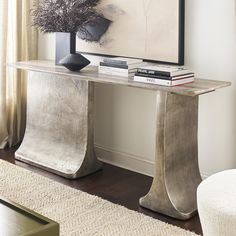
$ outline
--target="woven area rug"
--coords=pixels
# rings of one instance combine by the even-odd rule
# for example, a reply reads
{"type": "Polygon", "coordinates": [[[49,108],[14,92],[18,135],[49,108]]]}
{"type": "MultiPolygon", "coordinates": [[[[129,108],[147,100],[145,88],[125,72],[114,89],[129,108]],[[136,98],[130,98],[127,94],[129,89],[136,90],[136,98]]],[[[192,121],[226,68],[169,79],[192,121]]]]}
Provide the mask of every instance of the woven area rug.
{"type": "Polygon", "coordinates": [[[177,227],[173,226],[118,205],[112,203],[103,199],[66,186],[22,168],[0,160],[0,195],[35,211],[59,223],[60,227],[61,235],[66,236],[75,236],[80,235],[85,236],[89,235],[114,236],[188,236],[197,236],[195,234],[177,227]]]}

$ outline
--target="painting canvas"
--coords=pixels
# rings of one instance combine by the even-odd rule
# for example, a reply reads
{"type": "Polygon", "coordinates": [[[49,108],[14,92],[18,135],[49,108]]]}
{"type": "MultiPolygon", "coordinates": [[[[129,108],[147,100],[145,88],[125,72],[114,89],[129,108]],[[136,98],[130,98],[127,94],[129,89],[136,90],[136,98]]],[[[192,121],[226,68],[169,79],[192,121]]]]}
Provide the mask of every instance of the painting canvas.
{"type": "Polygon", "coordinates": [[[102,12],[106,18],[112,22],[106,33],[102,37],[99,43],[87,42],[78,38],[77,47],[78,51],[105,55],[109,55],[129,57],[140,58],[148,60],[166,62],[178,64],[183,64],[183,60],[184,48],[183,44],[184,38],[184,0],[107,0],[103,0],[98,7],[102,12]]]}

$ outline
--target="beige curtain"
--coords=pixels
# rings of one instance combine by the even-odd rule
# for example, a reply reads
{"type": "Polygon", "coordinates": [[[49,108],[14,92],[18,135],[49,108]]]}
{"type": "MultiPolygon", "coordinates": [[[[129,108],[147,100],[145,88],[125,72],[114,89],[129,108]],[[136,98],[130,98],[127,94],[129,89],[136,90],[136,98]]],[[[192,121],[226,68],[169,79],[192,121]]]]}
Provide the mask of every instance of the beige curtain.
{"type": "Polygon", "coordinates": [[[37,32],[31,27],[30,10],[32,8],[33,0],[0,0],[0,148],[4,148],[8,146],[12,146],[18,143],[22,138],[24,134],[25,126],[26,100],[26,75],[22,72],[6,67],[7,63],[25,60],[37,59],[37,32]]]}

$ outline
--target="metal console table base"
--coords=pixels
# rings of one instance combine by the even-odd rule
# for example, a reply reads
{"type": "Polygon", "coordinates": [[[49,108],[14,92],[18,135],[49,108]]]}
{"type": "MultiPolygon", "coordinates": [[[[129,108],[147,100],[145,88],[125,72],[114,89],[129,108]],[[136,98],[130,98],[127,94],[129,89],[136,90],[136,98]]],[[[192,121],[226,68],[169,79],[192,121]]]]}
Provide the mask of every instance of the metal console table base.
{"type": "Polygon", "coordinates": [[[197,209],[196,198],[196,187],[200,184],[201,180],[198,164],[198,146],[197,139],[198,117],[198,97],[187,97],[160,91],[157,94],[157,111],[156,134],[156,149],[155,172],[154,179],[149,193],[144,197],[140,199],[140,205],[144,207],[173,217],[179,219],[187,219],[194,215],[197,209]]]}
{"type": "Polygon", "coordinates": [[[81,80],[74,80],[73,78],[37,72],[29,72],[27,102],[27,122],[25,135],[22,143],[15,155],[16,159],[39,167],[62,176],[73,179],[87,175],[101,169],[101,163],[97,160],[94,149],[93,140],[93,94],[94,86],[93,82],[81,80]]]}
{"type": "Polygon", "coordinates": [[[128,86],[151,90],[155,90],[157,94],[156,143],[155,174],[151,188],[148,194],[140,199],[140,205],[144,207],[178,219],[188,219],[196,213],[196,189],[201,180],[198,164],[198,146],[197,139],[198,117],[198,96],[230,85],[230,82],[197,79],[194,83],[173,87],[158,86],[139,83],[129,80],[106,75],[98,74],[96,67],[88,67],[79,73],[69,71],[62,67],[56,66],[52,62],[44,61],[28,61],[8,65],[13,67],[29,71],[28,88],[27,123],[25,136],[21,146],[16,153],[16,159],[35,165],[68,178],[77,178],[93,173],[101,168],[101,164],[97,159],[94,151],[93,142],[93,91],[94,83],[101,83],[128,86]]]}

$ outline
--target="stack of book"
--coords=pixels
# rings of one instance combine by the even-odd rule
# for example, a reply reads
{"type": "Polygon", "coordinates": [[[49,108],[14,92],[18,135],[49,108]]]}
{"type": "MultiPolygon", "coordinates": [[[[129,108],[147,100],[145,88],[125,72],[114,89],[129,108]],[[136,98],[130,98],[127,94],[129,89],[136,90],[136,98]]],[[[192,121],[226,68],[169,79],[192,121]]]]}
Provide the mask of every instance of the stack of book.
{"type": "Polygon", "coordinates": [[[135,73],[134,80],[134,81],[159,85],[168,86],[175,86],[184,84],[189,83],[194,81],[194,73],[189,70],[190,69],[184,68],[178,68],[171,66],[165,66],[153,65],[155,66],[151,66],[141,67],[137,69],[137,73],[135,73]]]}
{"type": "Polygon", "coordinates": [[[116,57],[114,58],[104,58],[102,62],[100,62],[99,67],[99,73],[107,74],[112,75],[129,77],[134,75],[137,71],[137,68],[141,66],[143,62],[141,59],[126,58],[120,57],[116,57]]]}

